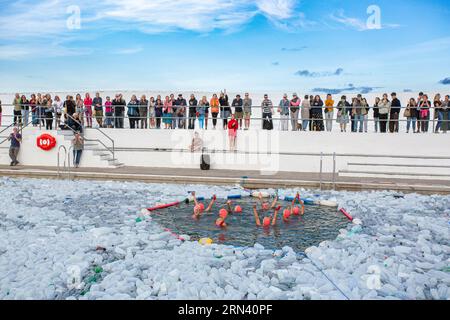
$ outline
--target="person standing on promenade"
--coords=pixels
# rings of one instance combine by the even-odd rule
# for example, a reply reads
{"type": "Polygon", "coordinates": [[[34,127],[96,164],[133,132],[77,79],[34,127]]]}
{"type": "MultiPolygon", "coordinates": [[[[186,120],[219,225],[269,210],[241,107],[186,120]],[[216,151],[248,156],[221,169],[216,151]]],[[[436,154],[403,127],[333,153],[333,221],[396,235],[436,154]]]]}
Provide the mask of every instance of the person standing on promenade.
{"type": "Polygon", "coordinates": [[[21,97],[21,115],[23,123],[23,125],[27,125],[29,120],[29,102],[24,94],[21,97]]]}
{"type": "Polygon", "coordinates": [[[428,132],[429,126],[431,103],[428,99],[428,95],[424,94],[420,103],[418,107],[420,111],[419,110],[420,118],[420,130],[423,134],[424,133],[428,132]]]}
{"type": "Polygon", "coordinates": [[[155,123],[156,129],[160,129],[161,128],[161,124],[163,113],[163,108],[164,104],[162,100],[161,95],[157,95],[157,97],[155,101],[155,123]]]}
{"type": "Polygon", "coordinates": [[[105,108],[105,120],[104,124],[106,128],[113,128],[113,121],[114,115],[113,110],[112,103],[109,96],[106,97],[105,108]]]}
{"type": "Polygon", "coordinates": [[[301,112],[302,126],[302,130],[305,131],[307,131],[308,126],[310,128],[309,124],[311,120],[311,113],[310,115],[311,105],[310,100],[308,95],[305,95],[304,99],[301,104],[301,112]]]}
{"type": "Polygon", "coordinates": [[[391,133],[397,133],[399,130],[399,117],[401,110],[401,103],[397,96],[395,92],[391,94],[392,99],[390,113],[390,126],[389,128],[391,133]]]}
{"type": "Polygon", "coordinates": [[[172,129],[173,106],[172,101],[169,96],[166,96],[164,103],[163,110],[163,122],[165,126],[165,129],[172,129]]]}
{"type": "Polygon", "coordinates": [[[334,115],[334,101],[331,94],[328,94],[325,103],[325,111],[326,127],[326,131],[331,132],[332,130],[333,121],[334,115]]]}
{"type": "Polygon", "coordinates": [[[53,106],[53,107],[55,114],[55,120],[56,118],[55,125],[56,125],[55,128],[56,129],[60,128],[61,122],[62,113],[63,109],[63,103],[58,95],[56,95],[54,99],[53,106]]]}
{"type": "Polygon", "coordinates": [[[92,128],[92,117],[93,113],[92,108],[93,101],[91,98],[89,93],[86,93],[85,96],[84,103],[86,119],[86,124],[87,128],[92,128]]]}
{"type": "MultiPolygon", "coordinates": [[[[152,95],[149,100],[149,103],[148,114],[146,118],[147,121],[149,121],[148,127],[152,129],[154,129],[156,126],[155,116],[156,114],[155,105],[156,107],[156,101],[154,97],[152,95]]],[[[143,116],[142,118],[144,118],[143,116]]]]}
{"type": "Polygon", "coordinates": [[[223,129],[226,130],[227,130],[228,120],[231,114],[231,110],[228,96],[225,89],[220,95],[219,102],[220,106],[221,116],[223,120],[223,129]]]}
{"type": "MultiPolygon", "coordinates": [[[[298,123],[300,108],[301,100],[297,95],[296,93],[293,93],[293,97],[290,102],[290,111],[291,123],[292,131],[297,131],[298,129],[298,123]]],[[[309,118],[309,113],[308,116],[309,118]]],[[[302,127],[303,129],[303,124],[302,127]]]]}
{"type": "Polygon", "coordinates": [[[250,123],[252,112],[252,100],[249,95],[249,93],[245,93],[243,103],[244,119],[244,123],[245,127],[244,130],[248,130],[250,127],[250,123]]]}
{"type": "MultiPolygon", "coordinates": [[[[280,115],[280,130],[283,131],[288,131],[289,129],[289,108],[291,104],[291,100],[290,102],[287,94],[284,94],[282,99],[279,103],[278,110],[277,110],[280,115]]],[[[298,109],[297,111],[297,118],[298,116],[298,109]]]]}
{"type": "Polygon", "coordinates": [[[349,123],[349,115],[351,112],[351,108],[350,103],[346,100],[346,96],[344,95],[343,95],[338,103],[337,107],[338,109],[337,117],[337,121],[340,125],[341,132],[346,132],[346,128],[348,123],[349,123]]]}
{"type": "Polygon", "coordinates": [[[11,141],[11,143],[9,151],[9,155],[12,161],[10,165],[11,166],[16,166],[20,162],[17,160],[21,145],[22,139],[22,135],[18,132],[18,128],[14,127],[12,132],[8,138],[8,141],[11,141]]]}
{"type": "Polygon", "coordinates": [[[235,109],[235,117],[236,119],[239,123],[239,129],[242,129],[243,115],[243,101],[240,95],[238,94],[234,100],[233,99],[232,105],[235,109]]]}
{"type": "Polygon", "coordinates": [[[188,129],[193,130],[195,129],[195,123],[197,111],[197,107],[198,103],[197,99],[196,99],[194,94],[191,94],[189,102],[188,124],[188,129]]]}
{"type": "Polygon", "coordinates": [[[139,102],[137,99],[136,95],[132,95],[131,99],[127,106],[128,110],[127,111],[127,115],[129,119],[129,123],[130,129],[138,129],[139,127],[139,102]]]}
{"type": "Polygon", "coordinates": [[[148,113],[149,103],[147,99],[146,100],[146,95],[142,95],[139,101],[139,109],[138,107],[139,115],[139,119],[137,124],[137,128],[139,128],[139,122],[140,124],[140,128],[143,129],[147,129],[148,127],[148,113]]]}
{"type": "Polygon", "coordinates": [[[383,94],[383,98],[381,100],[378,105],[379,114],[380,126],[380,132],[382,133],[386,133],[387,131],[387,125],[388,117],[390,110],[391,104],[388,98],[388,94],[383,94]]]}
{"type": "Polygon", "coordinates": [[[272,101],[268,98],[268,94],[265,94],[261,105],[262,109],[262,126],[263,130],[273,130],[272,113],[273,115],[273,105],[272,101]]]}
{"type": "Polygon", "coordinates": [[[213,126],[213,130],[217,129],[216,128],[217,122],[217,117],[219,113],[219,109],[220,103],[216,93],[212,95],[214,96],[211,99],[210,103],[212,118],[213,126]]]}
{"type": "Polygon", "coordinates": [[[407,118],[407,129],[406,134],[407,132],[408,134],[412,124],[413,133],[416,133],[416,129],[417,115],[418,114],[417,110],[417,106],[416,102],[414,98],[411,98],[404,112],[404,117],[407,118]]]}
{"type": "Polygon", "coordinates": [[[21,101],[21,99],[19,93],[17,93],[16,92],[15,97],[13,100],[13,116],[14,114],[13,122],[15,126],[21,125],[22,123],[21,101]]]}
{"type": "Polygon", "coordinates": [[[84,126],[84,104],[80,94],[77,94],[75,99],[76,111],[79,117],[78,119],[82,126],[84,126]]]}
{"type": "Polygon", "coordinates": [[[376,97],[374,107],[373,105],[373,110],[374,126],[374,130],[376,134],[379,130],[379,110],[378,108],[379,102],[382,100],[378,97],[376,97]]]}
{"type": "Polygon", "coordinates": [[[197,108],[196,116],[197,116],[200,130],[201,129],[205,128],[204,127],[205,114],[207,113],[207,109],[209,105],[209,103],[206,96],[203,96],[199,103],[199,105],[197,108]]]}
{"type": "Polygon", "coordinates": [[[322,100],[319,95],[316,95],[313,102],[311,110],[312,126],[312,131],[324,131],[323,114],[322,110],[324,104],[322,100]]]}
{"type": "Polygon", "coordinates": [[[101,97],[99,92],[97,92],[93,100],[94,112],[94,116],[96,120],[99,127],[102,128],[103,126],[103,101],[101,97]]]}
{"type": "Polygon", "coordinates": [[[176,126],[180,129],[186,129],[186,109],[187,103],[185,99],[183,98],[182,94],[179,94],[177,99],[175,103],[176,107],[176,116],[177,122],[176,126]]]}
{"type": "Polygon", "coordinates": [[[124,116],[125,112],[126,102],[123,98],[122,94],[116,94],[116,96],[112,103],[114,114],[114,123],[115,121],[114,127],[117,128],[123,129],[124,127],[124,116]]]}
{"type": "Polygon", "coordinates": [[[438,121],[436,126],[434,130],[435,133],[439,133],[439,129],[441,128],[442,124],[443,113],[442,112],[442,103],[440,94],[436,94],[434,100],[433,104],[434,108],[434,119],[437,119],[438,121]]]}

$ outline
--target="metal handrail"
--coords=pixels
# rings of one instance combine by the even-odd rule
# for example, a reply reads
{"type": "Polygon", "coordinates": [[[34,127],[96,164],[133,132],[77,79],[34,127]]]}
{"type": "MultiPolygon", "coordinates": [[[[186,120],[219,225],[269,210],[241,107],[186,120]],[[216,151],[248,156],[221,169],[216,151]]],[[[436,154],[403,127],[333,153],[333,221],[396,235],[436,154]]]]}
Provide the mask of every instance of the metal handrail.
{"type": "MultiPolygon", "coordinates": [[[[23,129],[29,126],[32,122],[33,121],[31,121],[26,124],[27,125],[22,125],[18,126],[19,132],[19,133],[23,133],[23,129]]],[[[16,127],[16,124],[12,123],[14,124],[12,124],[0,132],[1,133],[2,133],[8,129],[12,127],[16,127]]],[[[9,138],[6,138],[1,141],[0,140],[0,145],[9,140],[7,139],[9,138]]]]}
{"type": "MultiPolygon", "coordinates": [[[[115,145],[114,140],[101,130],[97,128],[92,128],[97,130],[100,132],[112,142],[112,150],[111,148],[106,146],[101,140],[97,139],[90,139],[83,137],[85,141],[98,142],[105,147],[105,149],[109,151],[112,155],[114,160],[115,158],[115,145]]],[[[67,114],[66,114],[68,117],[74,121],[79,122],[83,129],[84,129],[84,128],[80,122],[80,121],[72,117],[71,115],[67,114]]],[[[73,133],[74,133],[78,132],[66,124],[66,127],[70,129],[73,133]]],[[[83,134],[85,131],[83,130],[83,134]]]]}
{"type": "Polygon", "coordinates": [[[100,132],[101,133],[107,138],[111,141],[112,145],[112,151],[107,148],[105,144],[102,143],[104,142],[100,142],[101,144],[111,152],[112,152],[113,158],[115,158],[115,143],[113,139],[103,131],[99,128],[92,128],[100,132]]]}

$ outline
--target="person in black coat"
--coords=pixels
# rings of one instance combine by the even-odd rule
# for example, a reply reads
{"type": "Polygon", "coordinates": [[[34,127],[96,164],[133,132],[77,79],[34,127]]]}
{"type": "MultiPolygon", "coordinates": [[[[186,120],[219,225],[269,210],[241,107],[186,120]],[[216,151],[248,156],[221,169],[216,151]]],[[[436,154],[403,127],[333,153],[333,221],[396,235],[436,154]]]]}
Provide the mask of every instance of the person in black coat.
{"type": "Polygon", "coordinates": [[[401,109],[401,103],[399,99],[397,98],[396,93],[392,93],[391,95],[392,99],[390,113],[389,129],[391,133],[398,132],[399,130],[399,116],[401,109]]]}
{"type": "Polygon", "coordinates": [[[323,113],[322,109],[324,104],[319,95],[317,95],[314,99],[311,108],[312,127],[312,131],[324,131],[323,113]]]}
{"type": "Polygon", "coordinates": [[[115,98],[112,102],[112,104],[114,115],[114,120],[115,128],[124,128],[124,114],[126,105],[127,105],[125,100],[123,98],[122,94],[116,94],[115,98]]]}
{"type": "Polygon", "coordinates": [[[193,130],[195,129],[195,123],[197,108],[198,102],[194,95],[195,94],[191,94],[189,102],[189,111],[188,118],[189,116],[188,123],[188,129],[193,130]]]}

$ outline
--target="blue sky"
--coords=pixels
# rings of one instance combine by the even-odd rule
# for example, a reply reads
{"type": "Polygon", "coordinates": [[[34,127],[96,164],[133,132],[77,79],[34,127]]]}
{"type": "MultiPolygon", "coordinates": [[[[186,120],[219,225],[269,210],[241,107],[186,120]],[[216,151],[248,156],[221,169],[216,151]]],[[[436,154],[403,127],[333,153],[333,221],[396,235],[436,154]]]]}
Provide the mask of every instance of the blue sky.
{"type": "Polygon", "coordinates": [[[450,6],[443,0],[348,1],[286,0],[130,0],[126,1],[112,0],[89,1],[85,0],[9,1],[0,0],[0,52],[1,92],[25,91],[137,89],[142,90],[242,90],[265,91],[293,90],[301,92],[353,88],[357,91],[385,90],[447,90],[449,81],[441,81],[450,77],[450,6]],[[381,24],[375,29],[366,25],[370,15],[366,11],[371,4],[380,7],[381,24]],[[74,6],[80,10],[80,28],[67,28],[76,17],[74,6]]]}

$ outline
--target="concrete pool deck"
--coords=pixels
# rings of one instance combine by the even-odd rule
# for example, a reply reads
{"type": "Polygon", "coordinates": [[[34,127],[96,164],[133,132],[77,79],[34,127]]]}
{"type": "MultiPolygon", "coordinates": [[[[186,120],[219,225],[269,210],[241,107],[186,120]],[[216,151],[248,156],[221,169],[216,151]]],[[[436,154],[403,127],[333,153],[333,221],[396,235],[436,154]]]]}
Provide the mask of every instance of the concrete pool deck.
{"type": "MultiPolygon", "coordinates": [[[[273,175],[264,175],[257,171],[218,170],[202,171],[198,169],[153,168],[143,167],[128,167],[114,169],[106,168],[85,168],[71,169],[70,178],[75,179],[110,180],[121,181],[137,181],[153,183],[197,184],[226,185],[239,184],[249,189],[270,188],[290,188],[295,187],[320,188],[320,175],[316,173],[286,172],[279,172],[273,175]]],[[[450,181],[442,180],[419,180],[392,178],[350,177],[336,176],[335,186],[336,190],[360,191],[365,190],[389,190],[403,192],[414,192],[426,194],[450,194],[450,181]]],[[[58,172],[56,167],[33,166],[21,166],[13,167],[0,165],[0,176],[42,178],[58,178],[58,172]]],[[[322,178],[322,189],[333,189],[332,174],[323,173],[322,178]]],[[[67,172],[61,171],[61,178],[67,178],[67,172]]]]}

